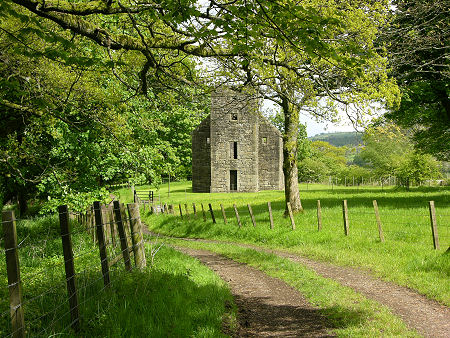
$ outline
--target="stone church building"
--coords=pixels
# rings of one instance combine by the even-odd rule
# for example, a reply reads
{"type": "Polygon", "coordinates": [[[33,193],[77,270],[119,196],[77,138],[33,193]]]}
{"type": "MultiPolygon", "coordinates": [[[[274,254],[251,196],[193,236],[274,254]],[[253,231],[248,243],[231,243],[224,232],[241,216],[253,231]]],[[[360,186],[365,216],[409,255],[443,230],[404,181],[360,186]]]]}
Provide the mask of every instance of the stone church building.
{"type": "Polygon", "coordinates": [[[262,190],[284,190],[284,178],[282,168],[283,161],[282,142],[282,135],[259,111],[259,100],[244,94],[222,89],[212,94],[211,101],[211,112],[192,133],[192,182],[193,192],[256,192],[262,190]]]}

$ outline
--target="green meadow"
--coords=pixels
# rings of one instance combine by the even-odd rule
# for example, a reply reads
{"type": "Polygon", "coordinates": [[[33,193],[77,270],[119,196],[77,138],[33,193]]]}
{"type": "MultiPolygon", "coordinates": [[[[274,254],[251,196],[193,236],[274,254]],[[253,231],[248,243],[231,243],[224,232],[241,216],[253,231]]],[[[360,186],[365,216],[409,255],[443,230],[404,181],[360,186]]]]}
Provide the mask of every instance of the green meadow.
{"type": "MultiPolygon", "coordinates": [[[[253,193],[192,193],[190,182],[171,183],[169,194],[167,183],[154,191],[156,204],[174,204],[175,215],[151,215],[147,209],[141,211],[144,221],[152,231],[176,237],[201,238],[255,244],[260,246],[280,249],[340,265],[359,267],[381,278],[416,290],[423,294],[444,304],[450,305],[450,290],[448,286],[450,271],[450,255],[447,251],[450,244],[450,189],[446,187],[416,187],[408,191],[390,187],[367,186],[363,187],[343,187],[307,184],[299,185],[304,212],[295,215],[296,230],[292,230],[290,219],[284,216],[284,195],[282,191],[272,191],[253,193]],[[428,201],[435,201],[440,250],[434,250],[429,211],[428,201]],[[344,235],[342,202],[345,198],[348,202],[349,222],[349,236],[344,235]],[[377,200],[385,241],[380,240],[372,200],[377,200]],[[318,232],[317,217],[317,200],[321,201],[322,229],[318,232]],[[275,229],[270,229],[267,202],[271,201],[275,229]],[[251,205],[255,217],[256,227],[252,224],[247,205],[251,205]],[[233,204],[237,205],[242,227],[238,226],[233,204]],[[209,202],[213,208],[216,220],[214,225],[208,210],[209,202]],[[206,213],[207,221],[202,220],[201,203],[206,213]],[[224,207],[227,223],[223,219],[220,204],[224,207]],[[195,203],[197,214],[193,215],[193,203],[195,203]],[[183,218],[179,214],[179,204],[182,208],[183,218]],[[185,213],[187,204],[189,216],[185,213]]],[[[128,188],[118,192],[122,200],[130,200],[132,195],[128,188]]],[[[136,190],[152,189],[144,186],[136,190]]]]}

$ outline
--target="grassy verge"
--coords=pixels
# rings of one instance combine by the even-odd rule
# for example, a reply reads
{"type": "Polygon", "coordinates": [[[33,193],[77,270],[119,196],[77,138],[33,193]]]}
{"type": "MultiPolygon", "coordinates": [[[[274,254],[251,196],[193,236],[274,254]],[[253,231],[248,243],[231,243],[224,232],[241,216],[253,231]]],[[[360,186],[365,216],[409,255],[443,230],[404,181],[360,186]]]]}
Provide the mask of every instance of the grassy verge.
{"type": "Polygon", "coordinates": [[[349,288],[342,286],[336,282],[319,276],[311,270],[300,265],[274,255],[230,245],[222,245],[194,242],[188,242],[180,240],[170,240],[174,244],[213,251],[261,270],[273,277],[280,278],[299,291],[313,304],[319,307],[324,315],[330,320],[334,328],[333,332],[340,337],[398,336],[407,337],[413,337],[420,336],[415,332],[409,330],[402,321],[391,313],[388,309],[377,302],[367,299],[349,288]]]}
{"type": "MultiPolygon", "coordinates": [[[[101,337],[136,337],[141,336],[162,337],[171,336],[218,337],[222,336],[223,322],[232,330],[235,322],[235,310],[230,292],[226,284],[216,275],[197,261],[166,247],[162,247],[155,256],[152,266],[141,271],[125,272],[123,262],[118,263],[110,271],[112,286],[104,289],[98,249],[85,232],[74,224],[72,237],[75,259],[75,265],[81,321],[81,335],[101,337]]],[[[70,328],[70,320],[58,219],[54,216],[18,222],[18,239],[21,243],[19,251],[23,292],[25,319],[27,335],[32,336],[72,335],[70,328]]],[[[0,337],[10,334],[9,305],[4,251],[0,250],[0,337]]],[[[152,250],[151,244],[147,244],[146,253],[149,258],[152,250]]]]}
{"type": "MultiPolygon", "coordinates": [[[[295,231],[291,230],[289,219],[283,218],[284,204],[284,194],[276,191],[253,193],[221,194],[194,194],[190,192],[189,183],[176,183],[171,185],[170,198],[163,187],[155,196],[160,197],[162,203],[175,204],[187,204],[191,214],[190,219],[163,215],[155,216],[143,211],[143,217],[151,230],[173,236],[206,238],[255,244],[263,246],[287,250],[321,260],[343,265],[361,267],[371,271],[379,277],[414,289],[425,295],[449,306],[450,302],[450,290],[448,286],[450,274],[450,254],[445,252],[450,244],[450,189],[443,187],[426,187],[416,188],[409,192],[378,187],[329,189],[325,186],[309,185],[307,190],[302,186],[301,194],[305,213],[294,216],[297,227],[295,231]],[[428,200],[435,200],[441,249],[437,251],[433,249],[428,207],[428,200]],[[203,202],[206,210],[207,203],[212,203],[218,224],[213,224],[209,215],[207,221],[203,222],[202,217],[192,218],[192,203],[196,203],[197,207],[203,202]],[[380,242],[372,203],[375,198],[378,202],[386,242],[380,242]],[[349,207],[350,231],[349,237],[344,235],[342,216],[342,199],[347,199],[349,207]],[[322,231],[317,230],[316,202],[321,199],[322,211],[322,231]],[[276,229],[270,230],[266,201],[271,201],[276,229]],[[232,206],[236,202],[243,226],[239,229],[232,206]],[[257,225],[253,228],[247,208],[249,202],[252,206],[257,225]],[[228,222],[226,225],[221,217],[220,204],[224,206],[228,222]]],[[[123,197],[128,191],[123,191],[123,197]]]]}

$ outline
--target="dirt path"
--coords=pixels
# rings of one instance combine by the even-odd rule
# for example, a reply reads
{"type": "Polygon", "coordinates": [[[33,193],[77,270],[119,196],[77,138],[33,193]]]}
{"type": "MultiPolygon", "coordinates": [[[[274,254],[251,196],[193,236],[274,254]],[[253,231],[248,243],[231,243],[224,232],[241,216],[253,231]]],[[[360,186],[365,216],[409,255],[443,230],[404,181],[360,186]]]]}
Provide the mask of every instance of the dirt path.
{"type": "Polygon", "coordinates": [[[272,253],[286,258],[290,260],[304,265],[312,269],[322,276],[328,278],[333,279],[344,285],[349,287],[369,298],[377,301],[388,307],[410,327],[415,329],[420,333],[428,337],[450,337],[450,309],[417,293],[416,291],[374,278],[366,272],[353,268],[337,266],[326,263],[315,261],[288,253],[277,251],[272,253]]]}
{"type": "Polygon", "coordinates": [[[262,272],[248,266],[223,257],[212,252],[181,247],[175,247],[180,251],[196,258],[215,272],[230,285],[238,310],[239,329],[235,336],[242,337],[333,337],[329,332],[332,328],[326,319],[320,314],[318,309],[309,304],[307,300],[297,291],[282,281],[268,276],[262,272]]]}
{"type": "MultiPolygon", "coordinates": [[[[355,268],[336,266],[329,263],[320,262],[307,258],[282,251],[266,249],[251,245],[230,242],[230,244],[275,254],[310,268],[323,277],[332,279],[337,281],[343,285],[347,286],[369,298],[377,301],[390,308],[392,312],[401,318],[410,328],[415,329],[421,334],[427,337],[450,337],[450,309],[447,307],[427,298],[413,290],[389,282],[383,281],[372,276],[368,273],[359,269],[355,268]]],[[[210,243],[225,243],[220,241],[197,239],[189,239],[179,238],[185,240],[192,240],[210,243]]]]}

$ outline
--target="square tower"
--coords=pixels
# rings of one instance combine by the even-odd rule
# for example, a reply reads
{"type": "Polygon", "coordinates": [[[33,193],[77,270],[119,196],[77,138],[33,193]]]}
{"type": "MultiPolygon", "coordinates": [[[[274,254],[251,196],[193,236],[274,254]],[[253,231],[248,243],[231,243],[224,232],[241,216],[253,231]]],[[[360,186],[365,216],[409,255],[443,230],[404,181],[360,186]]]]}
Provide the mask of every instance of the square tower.
{"type": "Polygon", "coordinates": [[[237,93],[227,89],[223,89],[212,94],[211,101],[211,113],[194,131],[192,135],[192,168],[193,192],[255,192],[261,190],[282,190],[284,183],[282,169],[282,140],[280,132],[265,119],[259,111],[259,101],[255,98],[243,93],[237,93]],[[260,163],[261,159],[265,163],[260,163]]]}

